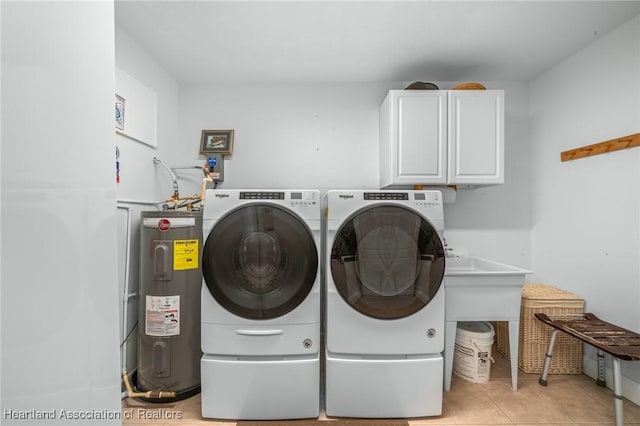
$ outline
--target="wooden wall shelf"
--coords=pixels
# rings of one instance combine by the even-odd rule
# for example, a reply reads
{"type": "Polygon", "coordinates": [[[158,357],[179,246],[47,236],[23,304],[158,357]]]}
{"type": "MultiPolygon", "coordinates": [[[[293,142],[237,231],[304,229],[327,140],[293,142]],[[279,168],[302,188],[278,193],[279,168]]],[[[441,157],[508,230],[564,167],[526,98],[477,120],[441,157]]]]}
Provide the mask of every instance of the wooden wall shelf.
{"type": "Polygon", "coordinates": [[[561,161],[563,162],[600,154],[640,146],[640,133],[636,133],[631,135],[598,143],[562,152],[561,155],[561,161]]]}

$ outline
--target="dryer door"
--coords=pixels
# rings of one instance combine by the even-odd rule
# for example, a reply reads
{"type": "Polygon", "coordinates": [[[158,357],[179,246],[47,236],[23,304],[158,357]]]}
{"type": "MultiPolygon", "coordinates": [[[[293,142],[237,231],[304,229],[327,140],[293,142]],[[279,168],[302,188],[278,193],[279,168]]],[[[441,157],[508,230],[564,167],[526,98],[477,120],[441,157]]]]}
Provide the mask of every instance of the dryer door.
{"type": "Polygon", "coordinates": [[[348,219],[337,232],[331,254],[331,273],[338,292],[348,304],[362,314],[379,319],[396,319],[411,315],[427,305],[441,286],[444,277],[445,263],[444,249],[436,230],[429,222],[411,210],[399,206],[380,205],[361,210],[348,219]]]}
{"type": "Polygon", "coordinates": [[[282,316],[296,308],[310,292],[316,279],[318,263],[317,249],[311,232],[304,222],[284,208],[266,204],[245,205],[224,217],[213,227],[204,245],[202,267],[205,282],[212,296],[227,310],[241,317],[251,319],[270,319],[282,316]]]}

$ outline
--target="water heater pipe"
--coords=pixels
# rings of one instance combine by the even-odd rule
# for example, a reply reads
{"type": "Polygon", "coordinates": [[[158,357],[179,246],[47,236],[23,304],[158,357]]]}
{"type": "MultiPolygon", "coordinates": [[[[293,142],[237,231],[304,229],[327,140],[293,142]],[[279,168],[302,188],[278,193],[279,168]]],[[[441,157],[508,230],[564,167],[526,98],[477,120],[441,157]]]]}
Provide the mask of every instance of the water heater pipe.
{"type": "Polygon", "coordinates": [[[163,164],[160,160],[155,157],[153,159],[154,164],[162,166],[168,170],[171,176],[173,184],[174,195],[172,196],[176,199],[180,198],[179,197],[179,195],[177,177],[171,168],[163,164]]]}
{"type": "Polygon", "coordinates": [[[200,202],[202,207],[204,208],[206,189],[207,182],[208,183],[213,182],[213,180],[208,171],[205,171],[205,176],[202,181],[202,185],[200,197],[200,202]]]}
{"type": "Polygon", "coordinates": [[[174,192],[172,198],[165,200],[165,202],[173,202],[173,209],[178,209],[186,207],[190,209],[193,204],[200,203],[203,207],[206,188],[206,184],[209,182],[214,182],[206,167],[195,166],[179,167],[174,169],[199,169],[203,171],[205,176],[203,179],[201,193],[200,195],[194,195],[190,197],[180,197],[178,187],[177,177],[172,168],[170,168],[162,163],[156,156],[153,159],[154,164],[160,165],[169,171],[172,179],[174,192]]]}
{"type": "Polygon", "coordinates": [[[138,397],[154,399],[157,398],[176,398],[176,392],[172,391],[161,391],[159,390],[143,392],[134,392],[129,382],[129,379],[125,368],[123,371],[123,380],[125,384],[127,391],[127,397],[134,398],[138,397]]]}
{"type": "Polygon", "coordinates": [[[171,198],[166,200],[167,203],[173,203],[173,207],[170,209],[176,210],[186,207],[189,211],[193,206],[193,205],[197,204],[201,202],[201,196],[197,195],[187,197],[171,198]]]}

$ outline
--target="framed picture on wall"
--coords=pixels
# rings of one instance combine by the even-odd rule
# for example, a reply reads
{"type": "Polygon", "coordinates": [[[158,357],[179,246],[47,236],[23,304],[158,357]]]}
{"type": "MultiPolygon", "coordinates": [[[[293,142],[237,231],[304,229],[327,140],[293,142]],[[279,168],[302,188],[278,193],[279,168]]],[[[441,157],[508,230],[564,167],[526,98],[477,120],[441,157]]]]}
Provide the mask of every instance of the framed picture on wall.
{"type": "Polygon", "coordinates": [[[125,105],[125,99],[117,94],[115,94],[115,125],[116,129],[120,130],[124,130],[125,105]]]}
{"type": "Polygon", "coordinates": [[[201,155],[216,154],[231,155],[233,148],[234,130],[203,130],[201,136],[200,153],[201,155]]]}

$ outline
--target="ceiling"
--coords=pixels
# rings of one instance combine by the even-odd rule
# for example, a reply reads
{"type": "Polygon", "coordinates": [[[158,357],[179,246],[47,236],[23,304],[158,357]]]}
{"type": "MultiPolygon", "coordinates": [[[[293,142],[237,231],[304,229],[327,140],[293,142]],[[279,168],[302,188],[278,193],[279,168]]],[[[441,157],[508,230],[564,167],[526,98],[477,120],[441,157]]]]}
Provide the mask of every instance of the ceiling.
{"type": "Polygon", "coordinates": [[[368,0],[318,1],[303,0],[295,1],[143,1],[115,0],[115,22],[180,83],[235,82],[376,82],[401,81],[528,81],[640,13],[640,1],[392,1],[368,0]]]}

